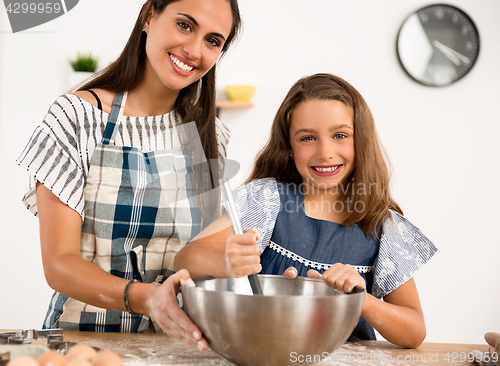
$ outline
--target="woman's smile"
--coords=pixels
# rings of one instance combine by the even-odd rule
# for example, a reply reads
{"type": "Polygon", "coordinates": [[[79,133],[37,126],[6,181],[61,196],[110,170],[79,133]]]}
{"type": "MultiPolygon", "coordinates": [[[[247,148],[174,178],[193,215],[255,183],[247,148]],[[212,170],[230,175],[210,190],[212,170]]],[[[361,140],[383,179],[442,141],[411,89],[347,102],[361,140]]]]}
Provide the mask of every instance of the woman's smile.
{"type": "Polygon", "coordinates": [[[170,3],[161,14],[157,14],[152,11],[145,24],[146,40],[147,69],[146,76],[154,82],[158,82],[175,93],[202,78],[217,63],[223,47],[231,31],[232,23],[232,14],[230,5],[227,0],[181,0],[170,3]]]}
{"type": "Polygon", "coordinates": [[[187,76],[195,69],[196,69],[195,65],[183,58],[179,56],[173,55],[172,53],[168,53],[174,70],[181,75],[186,76],[187,76]]]}

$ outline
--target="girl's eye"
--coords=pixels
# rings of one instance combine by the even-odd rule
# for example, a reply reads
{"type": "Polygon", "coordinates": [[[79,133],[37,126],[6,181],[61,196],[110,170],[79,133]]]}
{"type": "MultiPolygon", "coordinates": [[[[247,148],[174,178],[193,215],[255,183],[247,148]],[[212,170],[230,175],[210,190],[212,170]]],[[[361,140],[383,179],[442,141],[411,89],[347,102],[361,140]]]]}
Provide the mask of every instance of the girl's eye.
{"type": "Polygon", "coordinates": [[[346,135],[339,133],[334,135],[334,139],[342,139],[347,137],[346,135]]]}
{"type": "Polygon", "coordinates": [[[301,138],[301,141],[312,141],[314,138],[311,136],[305,136],[301,138]]]}
{"type": "Polygon", "coordinates": [[[220,45],[220,41],[215,38],[209,37],[211,38],[207,38],[207,40],[206,40],[208,44],[214,47],[219,47],[220,45]]]}
{"type": "Polygon", "coordinates": [[[179,28],[184,31],[191,31],[191,27],[189,23],[181,21],[177,23],[179,28]]]}

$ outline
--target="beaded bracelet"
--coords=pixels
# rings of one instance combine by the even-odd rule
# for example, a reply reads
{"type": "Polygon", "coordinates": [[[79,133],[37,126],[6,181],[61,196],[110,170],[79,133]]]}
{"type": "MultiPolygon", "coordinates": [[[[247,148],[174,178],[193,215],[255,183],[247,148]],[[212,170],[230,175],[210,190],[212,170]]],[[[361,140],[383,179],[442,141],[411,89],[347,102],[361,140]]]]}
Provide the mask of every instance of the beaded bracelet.
{"type": "Polygon", "coordinates": [[[134,280],[131,280],[126,286],[124,292],[124,301],[125,307],[128,313],[132,315],[140,315],[132,311],[129,304],[128,295],[129,290],[132,284],[138,282],[135,278],[134,280]]]}

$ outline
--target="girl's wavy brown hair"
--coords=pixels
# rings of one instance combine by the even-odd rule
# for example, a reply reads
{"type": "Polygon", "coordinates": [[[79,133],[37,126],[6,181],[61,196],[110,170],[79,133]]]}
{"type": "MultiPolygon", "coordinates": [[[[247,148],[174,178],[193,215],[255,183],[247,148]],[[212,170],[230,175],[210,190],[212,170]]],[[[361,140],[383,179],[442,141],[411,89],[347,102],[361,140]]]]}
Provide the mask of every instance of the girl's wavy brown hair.
{"type": "Polygon", "coordinates": [[[247,182],[259,179],[272,177],[279,181],[300,185],[303,181],[290,154],[291,150],[290,137],[289,133],[292,113],[302,103],[315,100],[334,100],[342,102],[352,110],[354,118],[355,169],[336,191],[340,193],[347,209],[347,215],[342,224],[346,226],[358,223],[367,236],[373,235],[377,236],[377,225],[390,216],[389,208],[401,214],[402,210],[392,197],[390,193],[390,165],[377,134],[373,117],[363,97],[354,87],[341,78],[330,74],[321,73],[302,78],[293,85],[278,110],[272,125],[270,138],[258,155],[252,172],[247,182]]]}

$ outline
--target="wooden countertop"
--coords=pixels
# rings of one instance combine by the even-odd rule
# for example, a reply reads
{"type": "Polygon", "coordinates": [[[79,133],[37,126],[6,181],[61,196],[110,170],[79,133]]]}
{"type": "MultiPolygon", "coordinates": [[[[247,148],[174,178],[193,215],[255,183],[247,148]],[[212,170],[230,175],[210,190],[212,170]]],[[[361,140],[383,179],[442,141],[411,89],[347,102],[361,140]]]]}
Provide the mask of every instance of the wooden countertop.
{"type": "MultiPolygon", "coordinates": [[[[210,365],[228,366],[235,365],[208,349],[204,353],[164,334],[101,333],[64,331],[64,341],[87,344],[105,350],[111,350],[119,354],[122,359],[124,366],[155,366],[170,365],[187,366],[210,365]]],[[[320,366],[333,365],[353,366],[360,365],[368,366],[389,365],[411,366],[416,365],[446,365],[451,366],[474,365],[466,360],[472,350],[487,352],[489,347],[486,343],[482,345],[441,343],[424,343],[417,349],[405,349],[384,341],[357,341],[347,343],[316,365],[320,366]]],[[[293,355],[290,360],[290,365],[299,364],[306,355],[293,355]]],[[[47,341],[33,341],[34,344],[47,341]]]]}
{"type": "MultiPolygon", "coordinates": [[[[114,333],[64,332],[64,339],[68,341],[83,343],[103,349],[113,350],[121,356],[125,366],[166,365],[178,365],[182,366],[193,365],[214,365],[227,366],[234,365],[210,350],[202,352],[179,341],[162,334],[136,334],[114,333]]],[[[488,345],[455,344],[439,343],[424,343],[417,349],[405,349],[384,341],[360,341],[356,342],[348,342],[339,349],[317,365],[402,365],[445,365],[454,366],[474,364],[464,361],[472,350],[488,352],[488,345]]]]}

